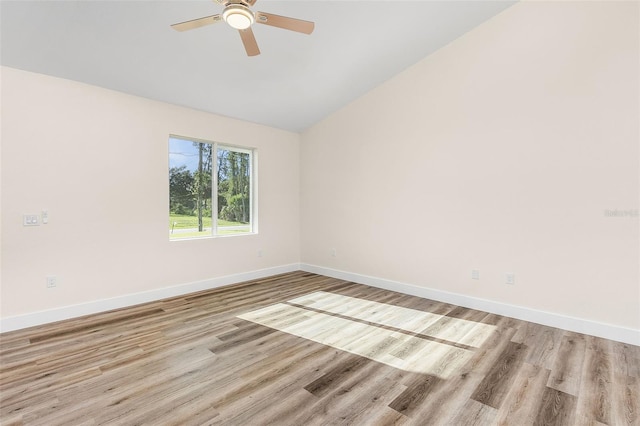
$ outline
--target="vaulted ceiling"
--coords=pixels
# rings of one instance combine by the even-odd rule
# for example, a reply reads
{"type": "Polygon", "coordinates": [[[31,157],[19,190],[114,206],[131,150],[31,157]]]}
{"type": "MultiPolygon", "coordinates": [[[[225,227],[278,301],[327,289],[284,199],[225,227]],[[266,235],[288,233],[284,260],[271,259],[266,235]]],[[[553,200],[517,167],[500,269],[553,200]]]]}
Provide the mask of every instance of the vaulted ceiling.
{"type": "Polygon", "coordinates": [[[303,130],[512,5],[514,1],[305,1],[283,1],[259,0],[252,9],[316,22],[311,36],[254,23],[253,29],[262,54],[254,57],[247,57],[238,32],[223,22],[181,33],[173,30],[171,24],[222,12],[223,6],[212,0],[136,1],[97,0],[59,1],[1,0],[0,5],[1,42],[0,59],[2,65],[82,82],[135,95],[297,132],[303,130]]]}

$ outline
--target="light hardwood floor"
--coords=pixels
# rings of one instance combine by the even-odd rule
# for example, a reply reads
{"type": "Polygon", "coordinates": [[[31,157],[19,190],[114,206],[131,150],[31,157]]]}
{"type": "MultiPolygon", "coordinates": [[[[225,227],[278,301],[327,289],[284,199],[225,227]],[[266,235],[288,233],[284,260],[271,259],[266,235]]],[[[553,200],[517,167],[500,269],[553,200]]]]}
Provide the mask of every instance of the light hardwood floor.
{"type": "Polygon", "coordinates": [[[24,424],[45,425],[115,424],[186,425],[214,424],[235,425],[311,425],[332,424],[373,425],[640,425],[640,347],[602,339],[307,273],[297,272],[0,335],[0,424],[5,425],[24,424]]]}

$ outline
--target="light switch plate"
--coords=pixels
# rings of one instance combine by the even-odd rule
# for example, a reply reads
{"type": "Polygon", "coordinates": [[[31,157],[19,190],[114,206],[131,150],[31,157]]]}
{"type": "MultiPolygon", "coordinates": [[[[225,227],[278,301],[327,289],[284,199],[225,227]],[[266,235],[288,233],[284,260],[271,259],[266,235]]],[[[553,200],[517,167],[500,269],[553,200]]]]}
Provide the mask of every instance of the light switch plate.
{"type": "Polygon", "coordinates": [[[26,214],[24,215],[23,216],[23,225],[26,226],[38,226],[39,224],[39,219],[38,215],[26,214]]]}

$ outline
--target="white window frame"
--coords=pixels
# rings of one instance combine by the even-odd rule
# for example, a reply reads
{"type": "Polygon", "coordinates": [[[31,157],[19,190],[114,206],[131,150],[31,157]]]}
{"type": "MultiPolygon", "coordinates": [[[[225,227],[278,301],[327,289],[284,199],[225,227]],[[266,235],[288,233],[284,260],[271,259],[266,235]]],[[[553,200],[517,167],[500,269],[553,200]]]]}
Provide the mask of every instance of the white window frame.
{"type": "Polygon", "coordinates": [[[211,228],[211,235],[206,235],[194,237],[176,238],[170,238],[170,241],[184,241],[205,239],[212,238],[219,238],[236,237],[250,235],[254,235],[258,233],[257,185],[258,185],[257,173],[258,163],[257,159],[258,155],[256,148],[249,147],[217,142],[196,138],[182,136],[174,134],[169,134],[169,140],[172,138],[190,142],[205,143],[212,146],[212,183],[211,206],[212,221],[211,228]],[[250,228],[249,232],[226,234],[218,235],[218,176],[217,169],[218,165],[217,158],[219,148],[220,149],[249,154],[250,183],[249,192],[250,224],[250,228]]]}

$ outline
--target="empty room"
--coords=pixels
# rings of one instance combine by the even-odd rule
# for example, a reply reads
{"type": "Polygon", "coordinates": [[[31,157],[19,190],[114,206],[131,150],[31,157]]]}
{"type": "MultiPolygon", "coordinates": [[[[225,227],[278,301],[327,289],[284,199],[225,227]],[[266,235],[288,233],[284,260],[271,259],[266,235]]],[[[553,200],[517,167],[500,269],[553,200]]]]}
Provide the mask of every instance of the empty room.
{"type": "Polygon", "coordinates": [[[640,1],[378,1],[236,0],[60,1],[0,0],[0,425],[481,425],[640,425],[640,1]]]}

